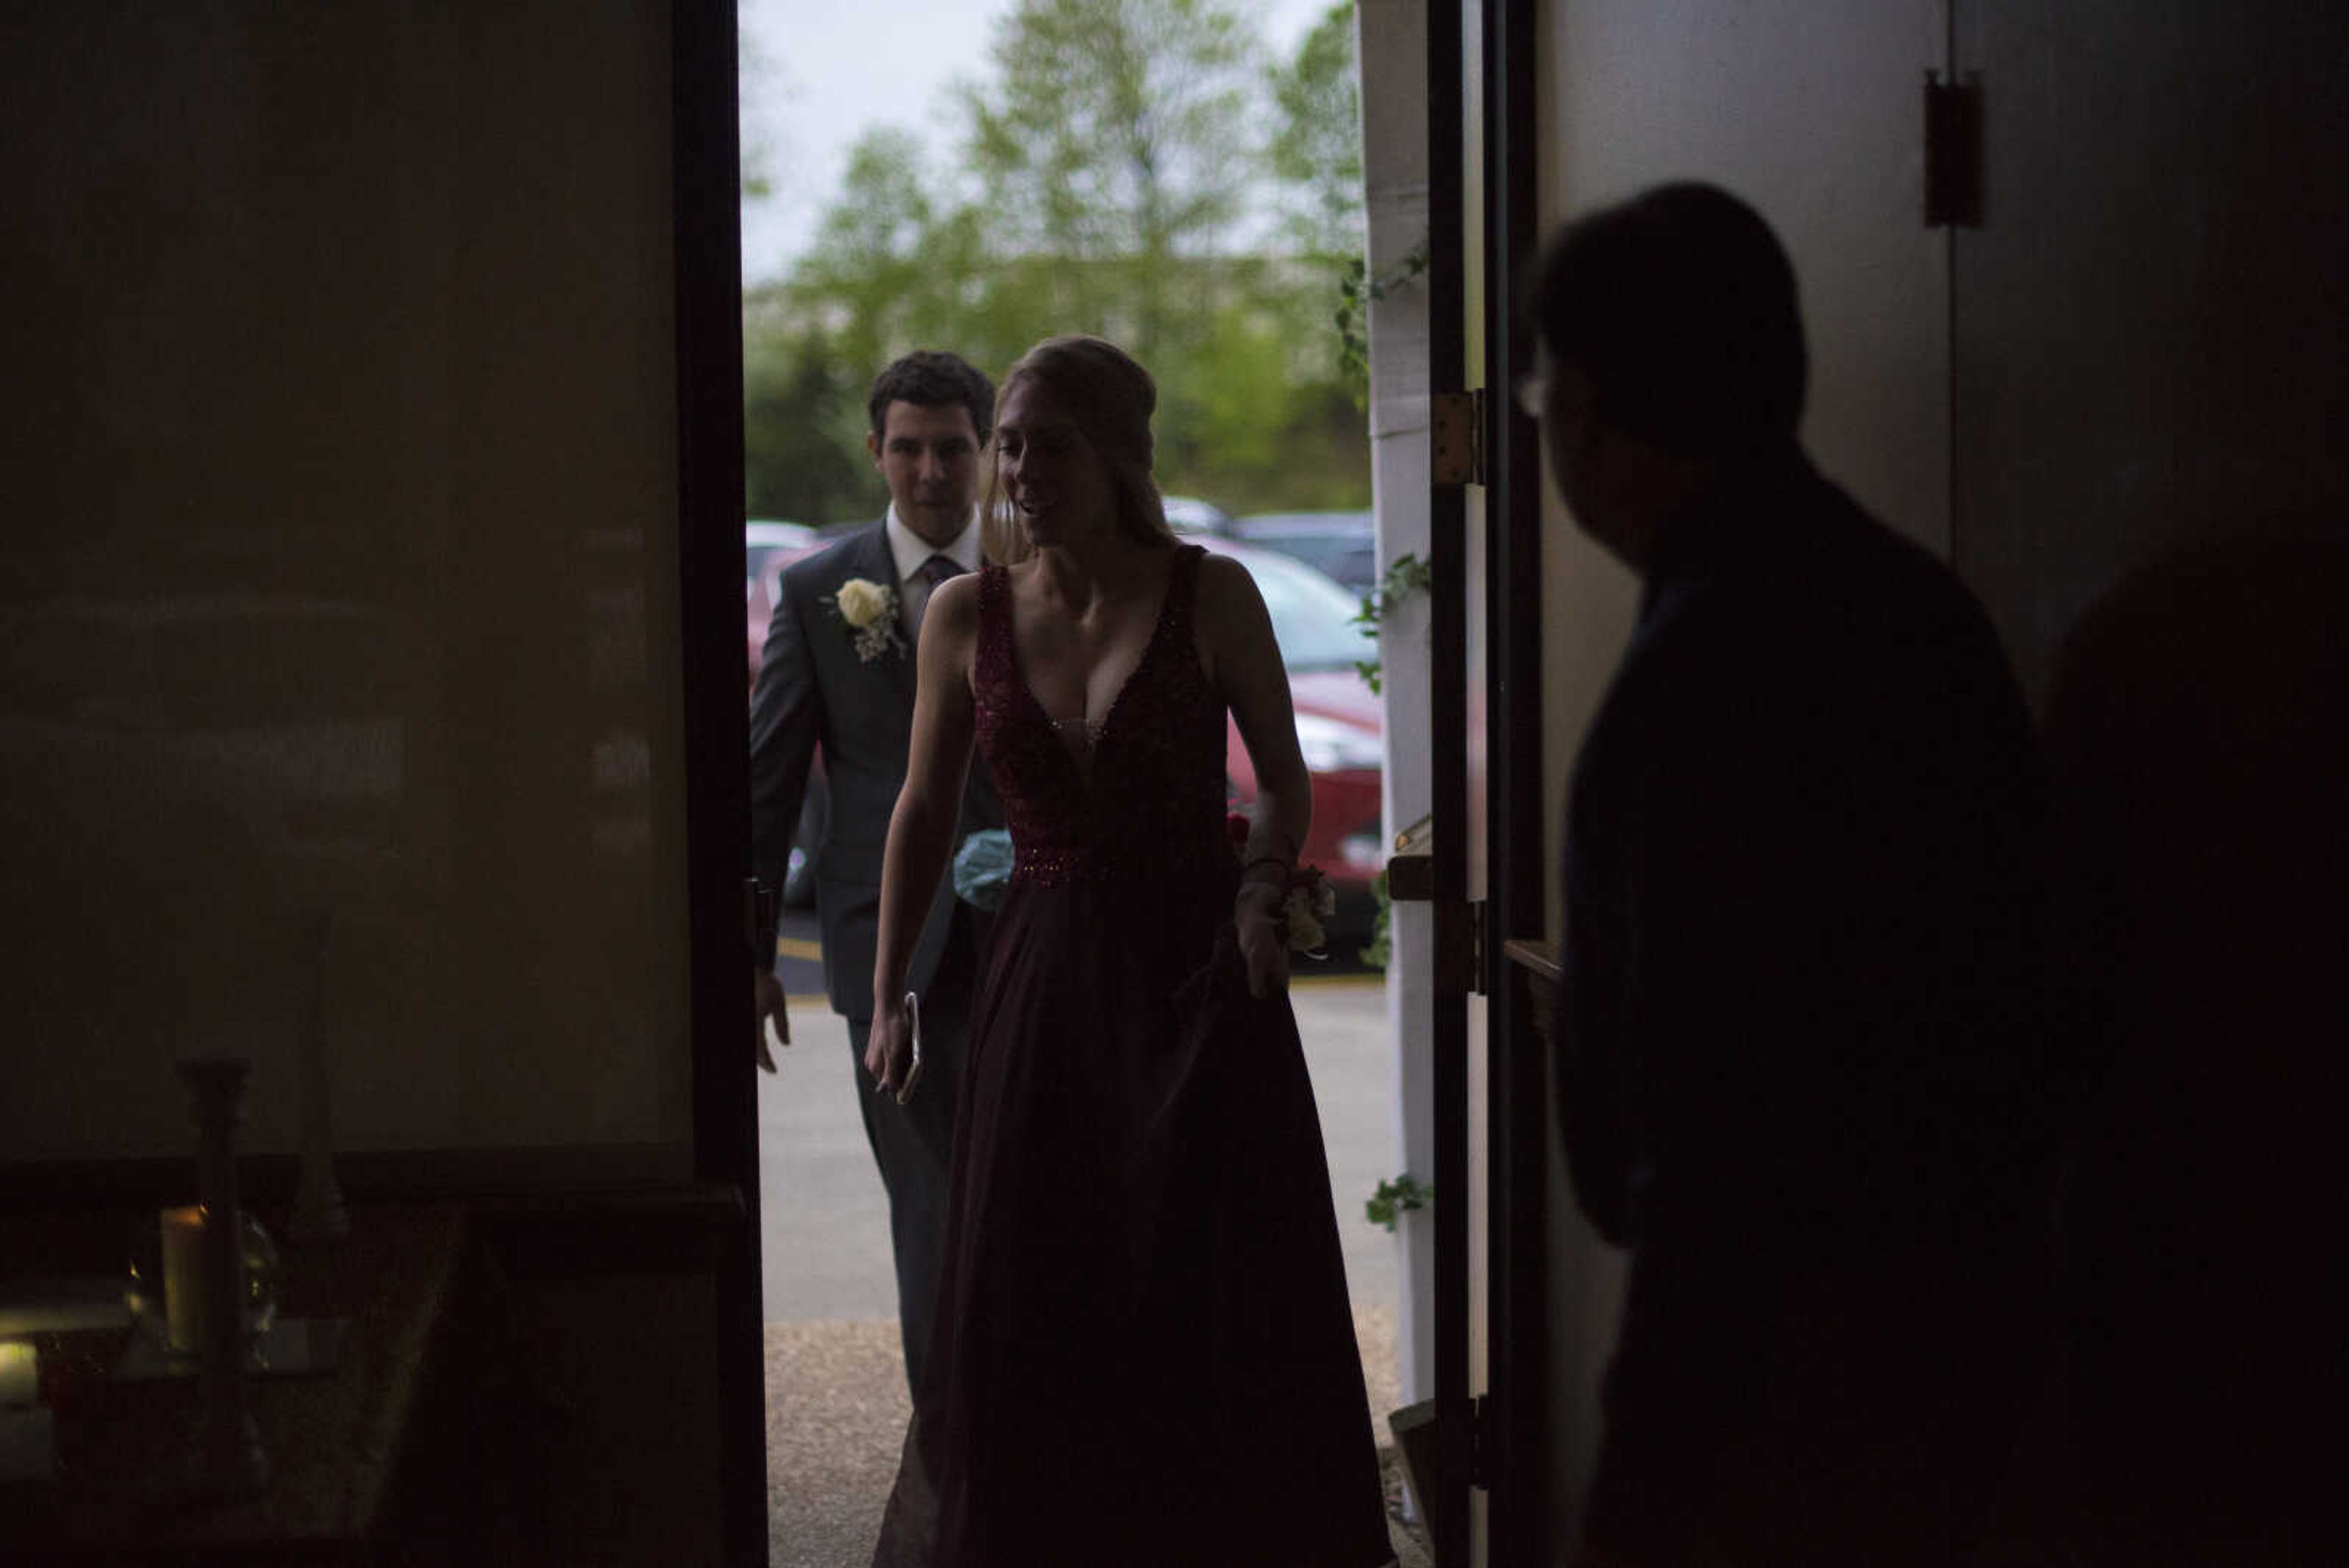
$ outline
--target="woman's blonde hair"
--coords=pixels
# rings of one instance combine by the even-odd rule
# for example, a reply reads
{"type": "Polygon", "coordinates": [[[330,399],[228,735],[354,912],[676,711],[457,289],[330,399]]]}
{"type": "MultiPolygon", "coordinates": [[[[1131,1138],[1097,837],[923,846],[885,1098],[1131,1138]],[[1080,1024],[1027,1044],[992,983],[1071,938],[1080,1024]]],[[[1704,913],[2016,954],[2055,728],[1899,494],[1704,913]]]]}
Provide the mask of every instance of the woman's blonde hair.
{"type": "MultiPolygon", "coordinates": [[[[1021,357],[1001,379],[995,403],[999,423],[1003,404],[1019,386],[1031,381],[1045,389],[1071,417],[1109,471],[1118,526],[1140,544],[1174,543],[1153,474],[1154,440],[1149,423],[1157,401],[1154,381],[1140,363],[1107,340],[1090,336],[1071,335],[1044,338],[1021,357]]],[[[1003,491],[999,445],[991,439],[982,537],[988,556],[1008,564],[1033,556],[1036,546],[1003,491]]]]}

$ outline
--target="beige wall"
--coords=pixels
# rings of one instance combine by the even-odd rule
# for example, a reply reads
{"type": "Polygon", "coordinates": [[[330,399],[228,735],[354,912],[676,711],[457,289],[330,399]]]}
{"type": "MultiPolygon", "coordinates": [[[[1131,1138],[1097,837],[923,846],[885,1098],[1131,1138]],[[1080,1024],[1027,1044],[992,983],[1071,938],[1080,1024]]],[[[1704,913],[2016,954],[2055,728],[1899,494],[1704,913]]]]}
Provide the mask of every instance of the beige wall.
{"type": "Polygon", "coordinates": [[[449,9],[381,1],[298,8],[218,0],[171,7],[53,5],[0,26],[0,185],[11,192],[0,265],[12,326],[0,711],[14,937],[0,961],[16,1042],[0,1100],[0,1158],[176,1154],[191,1138],[170,1061],[197,1051],[251,1054],[257,1064],[243,1147],[295,1146],[294,1042],[306,1027],[324,1037],[344,1148],[430,1149],[537,1145],[682,1145],[687,1137],[667,8],[533,1],[449,9]]]}
{"type": "MultiPolygon", "coordinates": [[[[1938,0],[1788,0],[1728,6],[1704,0],[1548,0],[1537,16],[1541,224],[1546,232],[1566,218],[1667,179],[1715,181],[1752,201],[1776,227],[1796,266],[1812,356],[1812,385],[1803,439],[1823,468],[1897,527],[1946,555],[1950,547],[1948,235],[1923,228],[1920,83],[1942,62],[1945,19],[1938,0]]],[[[1554,499],[1544,518],[1543,773],[1550,786],[1545,864],[1557,866],[1563,801],[1578,745],[1629,635],[1639,593],[1635,577],[1576,531],[1554,499]]],[[[1551,1443],[1555,1539],[1570,1542],[1599,1435],[1598,1390],[1618,1311],[1623,1263],[1575,1211],[1553,1124],[1550,1155],[1551,1443]]],[[[1549,931],[1557,933],[1554,876],[1549,931]]]]}
{"type": "Polygon", "coordinates": [[[2349,316],[2343,308],[2344,255],[2349,253],[2349,102],[2340,79],[2345,19],[2337,5],[2228,6],[2090,0],[2029,5],[1973,2],[1957,6],[1959,66],[1983,79],[1985,224],[1957,234],[1955,260],[1957,566],[1986,603],[2031,697],[2043,700],[2062,639],[2078,615],[2127,568],[2196,535],[2237,535],[2276,526],[2340,526],[2349,515],[2349,469],[2339,451],[2349,411],[2349,316]]]}

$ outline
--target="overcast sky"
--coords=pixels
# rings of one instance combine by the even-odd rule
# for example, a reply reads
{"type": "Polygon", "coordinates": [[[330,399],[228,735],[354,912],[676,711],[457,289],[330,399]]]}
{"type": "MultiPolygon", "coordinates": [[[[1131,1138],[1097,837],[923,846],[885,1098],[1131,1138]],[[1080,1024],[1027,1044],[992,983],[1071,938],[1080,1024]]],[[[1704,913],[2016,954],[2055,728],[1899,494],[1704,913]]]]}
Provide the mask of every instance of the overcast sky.
{"type": "MultiPolygon", "coordinates": [[[[776,193],[770,200],[747,203],[743,217],[743,267],[746,283],[776,277],[800,254],[825,203],[836,190],[850,145],[874,124],[895,125],[946,143],[952,127],[940,119],[943,87],[957,77],[977,80],[984,74],[986,48],[997,20],[1013,8],[1013,0],[740,0],[746,56],[743,105],[745,138],[764,140],[776,193]]],[[[1332,0],[1238,0],[1277,57],[1287,57],[1332,0]]]]}

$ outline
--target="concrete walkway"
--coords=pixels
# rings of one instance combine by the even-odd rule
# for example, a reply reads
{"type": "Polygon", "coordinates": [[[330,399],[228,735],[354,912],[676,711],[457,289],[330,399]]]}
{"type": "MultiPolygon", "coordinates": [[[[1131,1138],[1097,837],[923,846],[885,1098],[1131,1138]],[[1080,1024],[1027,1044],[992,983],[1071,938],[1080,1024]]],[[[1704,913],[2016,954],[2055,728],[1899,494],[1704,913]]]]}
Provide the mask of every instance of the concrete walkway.
{"type": "MultiPolygon", "coordinates": [[[[771,1559],[777,1568],[863,1568],[898,1459],[909,1410],[899,1352],[885,1196],[865,1146],[853,1096],[858,1091],[843,1024],[813,998],[792,1002],[792,1047],[782,1057],[780,1075],[760,1078],[762,1230],[771,1559]]],[[[1302,981],[1293,993],[1321,1118],[1376,1438],[1383,1451],[1392,1447],[1384,1418],[1400,1402],[1395,1333],[1397,1273],[1394,1240],[1362,1218],[1362,1201],[1391,1169],[1387,1044],[1383,982],[1374,976],[1302,981]]],[[[1403,1568],[1424,1568],[1422,1541],[1397,1524],[1397,1551],[1403,1568]]],[[[1391,1510],[1396,1483],[1389,1454],[1391,1510]]]]}
{"type": "MultiPolygon", "coordinates": [[[[769,1522],[771,1568],[863,1568],[868,1561],[910,1416],[895,1321],[833,1320],[770,1323],[767,1327],[769,1522]]],[[[1375,1413],[1394,1407],[1392,1309],[1358,1310],[1356,1325],[1368,1372],[1390,1368],[1382,1383],[1371,1379],[1371,1404],[1375,1413]]],[[[1396,1516],[1399,1477],[1389,1435],[1381,1430],[1392,1532],[1401,1568],[1428,1568],[1424,1533],[1403,1525],[1396,1516]]]]}

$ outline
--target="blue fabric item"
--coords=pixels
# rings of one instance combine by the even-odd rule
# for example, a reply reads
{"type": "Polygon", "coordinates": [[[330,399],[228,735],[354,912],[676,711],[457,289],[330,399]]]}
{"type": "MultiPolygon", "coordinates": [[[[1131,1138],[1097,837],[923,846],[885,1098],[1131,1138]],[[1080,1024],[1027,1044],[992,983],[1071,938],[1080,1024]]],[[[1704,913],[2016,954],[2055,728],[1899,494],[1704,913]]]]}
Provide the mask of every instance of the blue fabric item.
{"type": "Polygon", "coordinates": [[[953,862],[953,883],[957,897],[982,911],[993,912],[1001,905],[1013,866],[1013,846],[1009,833],[1003,829],[984,829],[968,835],[957,850],[953,862]]]}

